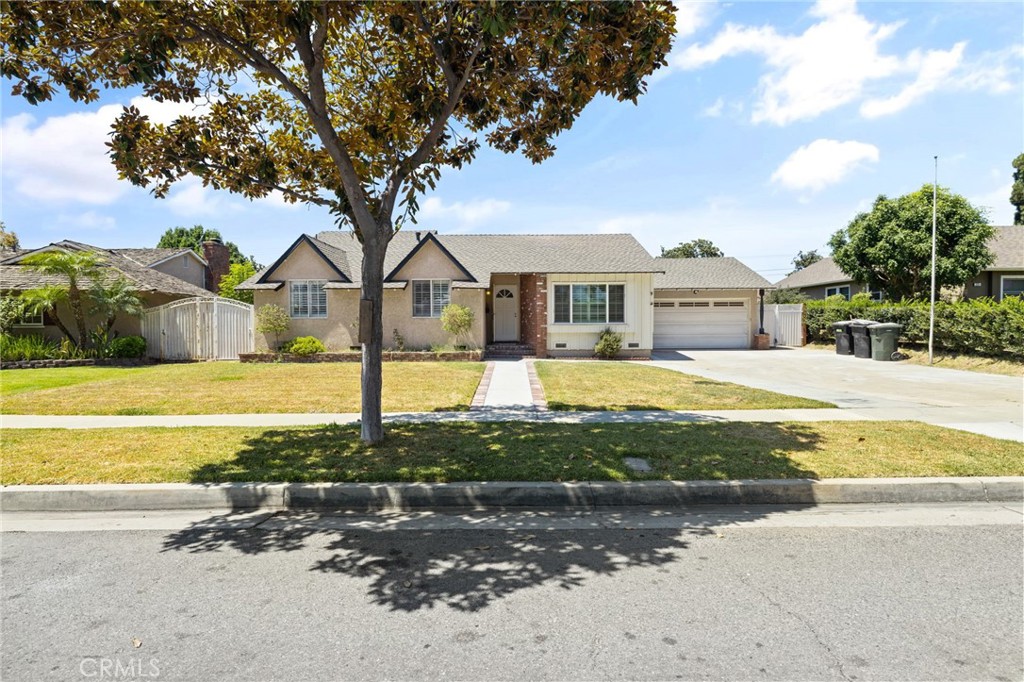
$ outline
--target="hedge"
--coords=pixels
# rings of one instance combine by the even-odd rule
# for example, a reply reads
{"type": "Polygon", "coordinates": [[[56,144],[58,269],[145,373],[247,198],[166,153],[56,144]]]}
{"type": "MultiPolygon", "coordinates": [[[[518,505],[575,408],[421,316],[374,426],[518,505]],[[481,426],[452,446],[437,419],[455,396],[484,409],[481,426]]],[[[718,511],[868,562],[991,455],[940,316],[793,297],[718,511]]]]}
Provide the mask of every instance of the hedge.
{"type": "MultiPolygon", "coordinates": [[[[937,302],[935,308],[935,347],[954,352],[1024,359],[1024,298],[1008,297],[1001,302],[986,298],[951,303],[937,302]]],[[[925,302],[876,302],[868,300],[856,299],[851,301],[831,300],[804,302],[804,315],[808,341],[831,343],[835,337],[831,325],[835,322],[859,318],[885,322],[894,322],[902,325],[901,342],[912,345],[927,343],[929,324],[929,304],[925,302]]]]}

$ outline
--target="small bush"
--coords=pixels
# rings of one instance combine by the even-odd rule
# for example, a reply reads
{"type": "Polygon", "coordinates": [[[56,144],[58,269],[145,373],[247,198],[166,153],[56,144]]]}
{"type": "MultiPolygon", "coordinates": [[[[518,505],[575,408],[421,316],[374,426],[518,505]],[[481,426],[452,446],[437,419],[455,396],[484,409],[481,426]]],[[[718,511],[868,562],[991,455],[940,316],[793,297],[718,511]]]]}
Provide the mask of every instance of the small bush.
{"type": "Polygon", "coordinates": [[[447,332],[455,337],[456,345],[458,345],[462,338],[470,332],[474,321],[474,312],[469,307],[458,304],[449,304],[442,309],[440,320],[442,328],[447,332]]]}
{"type": "Polygon", "coordinates": [[[275,349],[281,350],[280,336],[288,331],[290,324],[290,319],[286,311],[282,308],[274,304],[267,304],[258,308],[256,312],[256,332],[263,334],[272,334],[275,339],[275,349]]]}
{"type": "Polygon", "coordinates": [[[58,344],[39,335],[14,336],[10,335],[0,335],[0,361],[11,362],[52,359],[57,357],[58,349],[58,344]]]}
{"type": "Polygon", "coordinates": [[[396,327],[393,331],[393,342],[396,350],[400,352],[405,351],[405,342],[404,338],[400,333],[396,327]]]}
{"type": "Polygon", "coordinates": [[[125,336],[113,339],[108,342],[106,350],[108,357],[115,358],[139,358],[143,357],[146,351],[146,341],[143,337],[137,336],[125,336]]]}
{"type": "Polygon", "coordinates": [[[296,355],[305,356],[326,352],[326,347],[320,340],[312,336],[307,336],[303,337],[298,337],[286,343],[288,350],[282,352],[288,352],[296,355]]]}
{"type": "Polygon", "coordinates": [[[615,358],[621,349],[623,338],[621,334],[614,332],[609,328],[607,328],[601,332],[599,339],[594,348],[595,354],[602,358],[609,359],[615,358]]]}

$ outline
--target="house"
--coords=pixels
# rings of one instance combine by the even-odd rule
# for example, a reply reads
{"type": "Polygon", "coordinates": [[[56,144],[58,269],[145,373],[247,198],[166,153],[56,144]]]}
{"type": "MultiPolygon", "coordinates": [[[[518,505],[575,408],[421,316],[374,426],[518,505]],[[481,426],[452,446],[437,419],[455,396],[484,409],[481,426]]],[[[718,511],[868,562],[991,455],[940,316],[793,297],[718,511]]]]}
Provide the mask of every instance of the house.
{"type": "MultiPolygon", "coordinates": [[[[655,347],[716,343],[721,347],[750,347],[754,328],[754,302],[757,290],[771,285],[733,259],[698,259],[709,262],[676,272],[677,264],[654,258],[629,234],[511,235],[440,234],[434,231],[401,231],[393,237],[386,257],[383,311],[384,345],[423,349],[453,341],[440,325],[441,308],[452,302],[466,306],[474,312],[475,321],[467,342],[477,347],[519,344],[521,352],[546,357],[591,355],[601,331],[608,328],[623,335],[622,355],[647,358],[655,347]],[[669,302],[675,310],[698,310],[681,321],[667,313],[669,302]],[[710,331],[703,335],[679,330],[679,326],[703,325],[710,331]],[[664,281],[664,295],[656,290],[656,279],[668,270],[675,274],[664,281]],[[700,315],[705,304],[714,314],[700,315]],[[742,341],[737,322],[743,318],[742,341]],[[655,297],[661,298],[662,308],[656,308],[655,297]]],[[[237,287],[254,291],[256,308],[273,303],[288,311],[291,321],[289,337],[313,335],[335,350],[357,348],[362,253],[359,241],[349,232],[333,231],[299,237],[276,262],[237,287]]],[[[257,337],[257,347],[267,349],[270,339],[257,337]]]]}
{"type": "MultiPolygon", "coordinates": [[[[1005,296],[1024,294],[1024,226],[994,226],[995,234],[987,244],[994,257],[993,263],[987,268],[964,284],[963,295],[964,299],[990,297],[1000,301],[1005,296]]],[[[849,299],[852,295],[862,292],[870,293],[873,299],[881,300],[881,292],[871,291],[864,285],[855,282],[836,265],[831,257],[823,259],[776,282],[775,287],[779,289],[795,289],[812,299],[823,299],[839,293],[849,299]]]]}
{"type": "Polygon", "coordinates": [[[864,292],[872,294],[872,298],[878,300],[882,297],[880,292],[871,292],[867,286],[856,282],[842,271],[831,257],[826,257],[802,269],[797,271],[775,283],[775,289],[794,289],[798,290],[810,299],[822,299],[835,295],[842,295],[849,300],[853,295],[864,292]]]}
{"type": "MultiPolygon", "coordinates": [[[[44,275],[25,265],[24,261],[29,256],[50,251],[89,251],[97,253],[101,259],[101,266],[107,281],[122,277],[127,280],[143,302],[144,307],[153,307],[187,297],[209,297],[213,295],[205,286],[224,273],[212,273],[208,261],[187,248],[167,249],[106,249],[74,241],[64,240],[40,248],[10,252],[0,260],[0,292],[4,295],[17,295],[25,291],[45,286],[67,284],[63,277],[44,275]]],[[[26,314],[13,332],[24,334],[32,333],[58,339],[63,336],[50,314],[44,315],[26,314]]],[[[140,334],[140,319],[124,317],[117,321],[113,331],[120,335],[140,334]]],[[[74,319],[69,309],[62,305],[54,312],[69,329],[74,329],[74,319]]],[[[211,243],[209,251],[219,256],[218,245],[226,254],[227,250],[222,244],[211,243]]],[[[101,321],[97,319],[88,319],[88,328],[93,330],[101,321]]]]}
{"type": "Polygon", "coordinates": [[[715,258],[654,258],[659,271],[654,278],[654,348],[750,348],[753,337],[762,326],[759,304],[765,290],[773,288],[769,282],[734,257],[715,258]]]}
{"type": "Polygon", "coordinates": [[[963,294],[965,299],[984,297],[990,297],[996,300],[1001,300],[1007,296],[1024,296],[1024,225],[995,227],[996,233],[988,245],[994,257],[993,263],[977,276],[970,279],[965,283],[963,294]]]}

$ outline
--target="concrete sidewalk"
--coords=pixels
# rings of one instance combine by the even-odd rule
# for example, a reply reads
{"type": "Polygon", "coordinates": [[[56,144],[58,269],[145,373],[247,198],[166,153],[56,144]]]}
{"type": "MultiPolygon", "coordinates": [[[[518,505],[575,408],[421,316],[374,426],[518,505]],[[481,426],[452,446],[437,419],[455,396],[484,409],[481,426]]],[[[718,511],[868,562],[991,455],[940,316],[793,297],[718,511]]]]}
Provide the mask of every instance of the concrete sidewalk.
{"type": "MultiPolygon", "coordinates": [[[[903,408],[730,410],[694,411],[563,412],[539,410],[531,405],[511,405],[504,407],[485,407],[463,412],[394,413],[385,415],[385,423],[488,422],[518,421],[573,424],[606,423],[638,424],[642,423],[749,422],[882,421],[918,421],[993,437],[1024,442],[1024,435],[1014,422],[964,421],[970,418],[957,408],[903,408]]],[[[359,413],[309,413],[300,414],[149,415],[145,416],[41,415],[3,415],[0,419],[0,427],[14,429],[71,429],[169,427],[287,427],[359,423],[359,413]]]]}

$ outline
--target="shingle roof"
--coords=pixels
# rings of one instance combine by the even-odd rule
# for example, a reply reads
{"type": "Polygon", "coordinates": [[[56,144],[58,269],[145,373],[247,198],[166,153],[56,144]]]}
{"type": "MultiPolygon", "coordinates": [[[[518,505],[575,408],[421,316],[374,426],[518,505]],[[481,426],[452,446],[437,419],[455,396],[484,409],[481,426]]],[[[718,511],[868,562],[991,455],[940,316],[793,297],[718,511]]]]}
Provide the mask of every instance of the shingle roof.
{"type": "MultiPolygon", "coordinates": [[[[214,294],[181,279],[144,266],[114,250],[100,248],[74,241],[66,240],[49,245],[43,249],[55,248],[67,251],[93,251],[101,256],[105,280],[110,281],[120,275],[129,281],[137,292],[154,292],[188,296],[212,297],[214,294]]],[[[42,249],[28,250],[0,261],[0,290],[19,291],[50,285],[67,284],[63,277],[43,275],[26,266],[19,264],[23,258],[42,249]]]]}
{"type": "Polygon", "coordinates": [[[148,267],[178,255],[187,253],[191,253],[196,256],[199,260],[205,263],[204,259],[189,248],[147,248],[111,249],[116,253],[132,260],[141,265],[148,267]]]}
{"type": "Polygon", "coordinates": [[[654,276],[654,289],[751,289],[772,288],[771,283],[735,258],[729,257],[707,258],[659,258],[655,258],[657,267],[665,272],[654,276]]]}
{"type": "Polygon", "coordinates": [[[775,283],[775,288],[799,288],[810,287],[828,284],[851,282],[852,278],[844,273],[835,263],[831,257],[825,257],[819,261],[798,271],[775,283]]]}
{"type": "Polygon", "coordinates": [[[988,245],[995,258],[993,264],[986,270],[1019,269],[1024,268],[1024,225],[1017,225],[1013,226],[995,226],[995,235],[988,245]]]}

